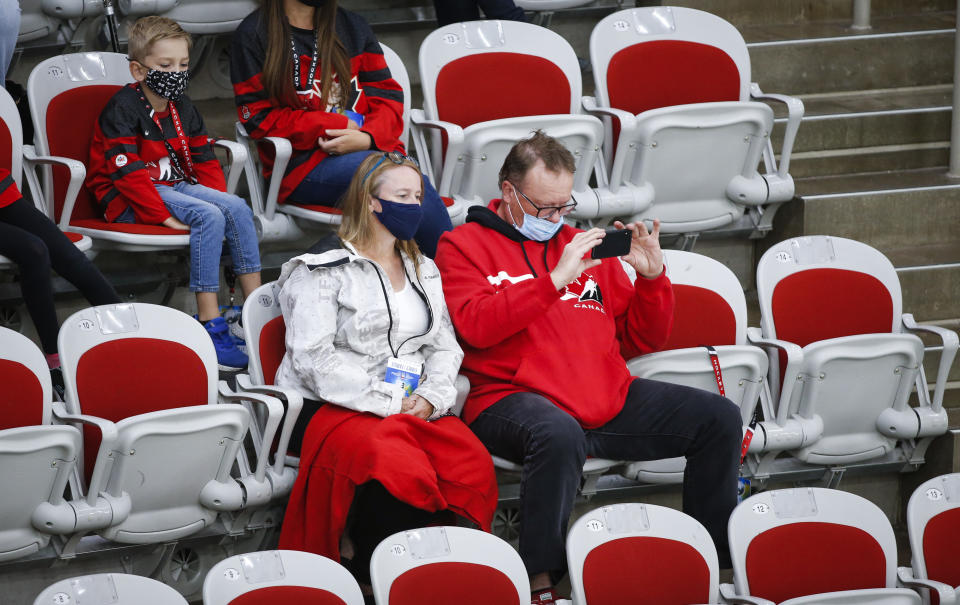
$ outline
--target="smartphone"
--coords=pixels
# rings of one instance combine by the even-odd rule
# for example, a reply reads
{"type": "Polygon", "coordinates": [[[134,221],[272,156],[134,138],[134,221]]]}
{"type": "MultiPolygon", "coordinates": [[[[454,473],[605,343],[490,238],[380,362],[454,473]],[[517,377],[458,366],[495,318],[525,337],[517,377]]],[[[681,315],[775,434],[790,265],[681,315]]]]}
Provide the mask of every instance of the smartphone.
{"type": "Polygon", "coordinates": [[[615,229],[611,228],[605,230],[606,234],[601,243],[591,250],[591,258],[598,259],[623,256],[629,253],[631,246],[632,232],[628,229],[615,229]]]}

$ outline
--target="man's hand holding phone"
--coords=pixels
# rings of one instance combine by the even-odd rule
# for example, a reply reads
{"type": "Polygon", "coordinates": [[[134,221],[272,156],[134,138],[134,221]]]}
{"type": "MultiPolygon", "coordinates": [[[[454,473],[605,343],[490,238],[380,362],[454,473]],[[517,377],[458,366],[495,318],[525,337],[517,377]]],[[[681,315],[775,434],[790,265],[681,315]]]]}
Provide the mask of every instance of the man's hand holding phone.
{"type": "Polygon", "coordinates": [[[620,229],[629,229],[632,233],[631,243],[629,252],[620,258],[632,266],[638,274],[648,279],[653,279],[659,276],[663,271],[664,264],[663,253],[660,247],[659,239],[660,223],[659,219],[654,219],[652,232],[647,230],[645,223],[639,221],[625,225],[619,221],[615,221],[614,226],[620,229]]]}

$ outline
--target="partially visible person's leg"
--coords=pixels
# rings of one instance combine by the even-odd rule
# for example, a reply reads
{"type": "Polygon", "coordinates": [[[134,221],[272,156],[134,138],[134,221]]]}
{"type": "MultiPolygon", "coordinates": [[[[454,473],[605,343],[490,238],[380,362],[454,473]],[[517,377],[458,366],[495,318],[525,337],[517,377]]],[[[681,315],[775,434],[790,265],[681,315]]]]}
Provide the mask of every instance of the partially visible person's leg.
{"type": "Polygon", "coordinates": [[[25,230],[7,223],[4,219],[9,207],[0,209],[0,254],[18,266],[22,297],[39,336],[43,352],[47,355],[57,354],[57,338],[59,327],[54,304],[50,273],[51,267],[49,253],[46,246],[40,238],[25,230]]]}
{"type": "Polygon", "coordinates": [[[589,456],[627,460],[651,460],[682,456],[687,458],[683,487],[683,510],[706,526],[715,543],[722,562],[729,561],[726,527],[728,519],[737,502],[737,485],[742,428],[740,409],[728,399],[707,391],[658,381],[635,379],[630,387],[623,410],[604,426],[586,431],[586,451],[589,456]]]}
{"type": "Polygon", "coordinates": [[[341,198],[346,191],[358,167],[369,154],[380,152],[373,150],[364,150],[333,156],[328,156],[317,165],[303,180],[288,197],[288,201],[301,204],[332,206],[338,206],[341,198]]]}
{"type": "MultiPolygon", "coordinates": [[[[568,524],[586,456],[585,433],[573,417],[542,396],[530,393],[518,393],[506,397],[482,412],[470,427],[492,454],[523,465],[520,496],[520,553],[529,574],[535,576],[545,573],[560,574],[566,570],[565,542],[568,524]]],[[[531,586],[538,590],[547,586],[531,586]]]]}
{"type": "Polygon", "coordinates": [[[442,26],[454,23],[469,21],[480,20],[480,15],[477,0],[434,0],[434,4],[438,25],[442,26]]]}
{"type": "Polygon", "coordinates": [[[19,3],[15,0],[0,0],[0,87],[4,87],[7,73],[15,50],[21,19],[21,11],[19,3]]]}
{"type": "Polygon", "coordinates": [[[171,215],[190,227],[190,274],[189,289],[197,294],[198,318],[210,336],[215,348],[219,365],[225,370],[233,370],[247,366],[249,357],[238,349],[225,320],[220,316],[217,301],[220,277],[220,259],[222,252],[226,220],[219,208],[210,203],[183,193],[170,186],[158,185],[156,188],[171,215]]]}
{"type": "Polygon", "coordinates": [[[240,277],[241,287],[246,295],[260,285],[260,273],[261,267],[258,241],[254,224],[252,210],[241,197],[203,186],[180,183],[174,188],[178,192],[209,203],[219,209],[224,219],[224,233],[232,259],[234,272],[240,277]]]}
{"type": "Polygon", "coordinates": [[[496,19],[520,21],[526,21],[526,17],[523,9],[517,7],[513,0],[476,0],[487,19],[496,19]]]}
{"type": "Polygon", "coordinates": [[[349,567],[359,582],[366,584],[370,583],[369,567],[372,554],[381,541],[395,533],[427,526],[441,513],[433,513],[412,506],[396,498],[379,481],[370,481],[357,487],[352,510],[352,525],[349,532],[354,548],[354,555],[349,567]]]}
{"type": "Polygon", "coordinates": [[[4,221],[28,231],[42,240],[49,254],[49,262],[54,271],[73,285],[93,305],[115,304],[121,301],[114,288],[92,262],[63,233],[49,218],[24,198],[3,209],[4,221]]]}

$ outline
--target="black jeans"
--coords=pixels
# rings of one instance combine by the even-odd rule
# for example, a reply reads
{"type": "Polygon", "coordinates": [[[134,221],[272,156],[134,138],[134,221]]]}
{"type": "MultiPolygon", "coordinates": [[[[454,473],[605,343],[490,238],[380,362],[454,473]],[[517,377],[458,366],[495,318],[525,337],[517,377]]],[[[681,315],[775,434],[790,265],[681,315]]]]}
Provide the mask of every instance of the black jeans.
{"type": "Polygon", "coordinates": [[[556,575],[566,570],[565,541],[570,515],[581,477],[582,467],[587,456],[622,460],[639,461],[686,456],[687,462],[683,485],[683,510],[707,527],[724,561],[727,549],[726,524],[736,503],[742,424],[739,408],[728,399],[704,390],[638,378],[631,385],[622,411],[602,427],[585,431],[573,417],[542,396],[530,393],[518,393],[506,397],[482,412],[470,426],[492,454],[523,464],[520,497],[520,553],[530,575],[546,572],[556,575]]]}
{"type": "Polygon", "coordinates": [[[453,23],[477,20],[481,19],[480,12],[481,8],[486,19],[499,19],[519,21],[526,21],[524,11],[516,6],[513,0],[434,0],[434,3],[438,24],[442,26],[453,23]]]}
{"type": "Polygon", "coordinates": [[[0,209],[0,253],[19,266],[22,296],[38,333],[43,351],[47,354],[57,353],[57,339],[59,328],[54,303],[50,272],[52,268],[77,288],[92,305],[114,304],[121,302],[115,290],[95,266],[60,230],[50,219],[29,202],[22,198],[12,204],[0,209]]]}

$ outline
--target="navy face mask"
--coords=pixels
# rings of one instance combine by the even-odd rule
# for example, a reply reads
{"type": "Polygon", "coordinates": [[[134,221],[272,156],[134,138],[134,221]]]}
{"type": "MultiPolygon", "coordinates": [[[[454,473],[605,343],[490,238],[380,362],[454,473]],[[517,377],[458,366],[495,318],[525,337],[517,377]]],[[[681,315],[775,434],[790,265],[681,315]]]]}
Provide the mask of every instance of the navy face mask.
{"type": "Polygon", "coordinates": [[[379,198],[375,198],[380,202],[382,211],[373,213],[393,236],[402,241],[412,239],[420,224],[423,214],[422,206],[418,204],[411,204],[395,202],[379,198]]]}

